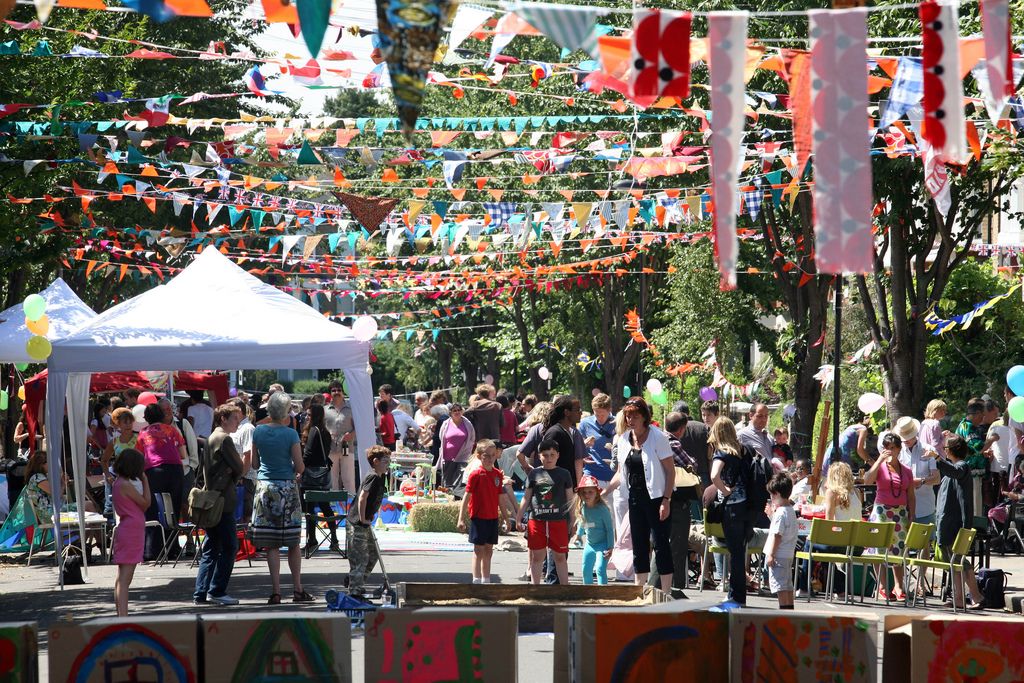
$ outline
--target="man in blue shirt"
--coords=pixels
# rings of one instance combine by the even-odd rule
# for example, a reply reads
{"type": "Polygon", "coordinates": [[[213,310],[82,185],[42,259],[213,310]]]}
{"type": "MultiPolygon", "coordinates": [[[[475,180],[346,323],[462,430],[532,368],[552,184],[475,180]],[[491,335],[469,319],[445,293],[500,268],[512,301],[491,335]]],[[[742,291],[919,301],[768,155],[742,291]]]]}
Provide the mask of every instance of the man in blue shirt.
{"type": "Polygon", "coordinates": [[[587,454],[584,460],[584,473],[594,477],[598,481],[602,488],[606,487],[608,482],[612,479],[613,473],[608,463],[611,458],[612,453],[611,449],[615,438],[615,419],[611,409],[611,399],[607,394],[599,393],[592,400],[591,406],[593,414],[583,419],[579,425],[579,430],[587,450],[587,454]]]}

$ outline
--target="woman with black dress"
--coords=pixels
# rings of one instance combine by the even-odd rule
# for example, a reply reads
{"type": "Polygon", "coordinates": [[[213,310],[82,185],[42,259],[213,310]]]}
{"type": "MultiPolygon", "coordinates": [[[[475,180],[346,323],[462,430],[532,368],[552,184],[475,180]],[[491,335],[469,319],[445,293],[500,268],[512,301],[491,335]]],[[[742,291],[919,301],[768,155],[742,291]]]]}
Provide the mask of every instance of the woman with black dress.
{"type": "MultiPolygon", "coordinates": [[[[325,425],[325,411],[323,405],[312,403],[307,410],[302,436],[303,442],[303,461],[305,469],[301,484],[304,491],[330,489],[330,470],[332,462],[329,456],[333,439],[325,425]]],[[[322,514],[330,520],[334,513],[329,502],[309,503],[304,500],[303,506],[306,522],[306,540],[305,553],[308,558],[317,548],[317,538],[314,527],[314,511],[318,507],[322,514]]],[[[331,541],[330,550],[341,551],[337,536],[337,524],[333,521],[328,521],[331,541]]]]}

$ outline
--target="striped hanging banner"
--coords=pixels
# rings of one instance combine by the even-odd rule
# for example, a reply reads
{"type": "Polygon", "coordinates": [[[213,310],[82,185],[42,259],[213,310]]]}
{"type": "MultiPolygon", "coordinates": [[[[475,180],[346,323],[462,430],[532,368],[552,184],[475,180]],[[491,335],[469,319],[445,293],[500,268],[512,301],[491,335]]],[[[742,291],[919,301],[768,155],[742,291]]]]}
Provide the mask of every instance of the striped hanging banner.
{"type": "Polygon", "coordinates": [[[811,52],[813,118],[814,216],[817,268],[820,273],[864,273],[873,270],[872,199],[872,177],[870,159],[865,133],[869,128],[867,70],[850,68],[849,64],[862,63],[867,57],[866,9],[854,8],[843,10],[813,10],[809,12],[811,52]]]}
{"type": "Polygon", "coordinates": [[[720,287],[724,290],[734,289],[736,285],[736,267],[738,252],[736,229],[736,218],[738,211],[738,179],[743,159],[742,146],[744,122],[745,91],[744,70],[748,12],[712,12],[708,19],[708,31],[711,103],[711,156],[715,254],[720,273],[720,287]]]}

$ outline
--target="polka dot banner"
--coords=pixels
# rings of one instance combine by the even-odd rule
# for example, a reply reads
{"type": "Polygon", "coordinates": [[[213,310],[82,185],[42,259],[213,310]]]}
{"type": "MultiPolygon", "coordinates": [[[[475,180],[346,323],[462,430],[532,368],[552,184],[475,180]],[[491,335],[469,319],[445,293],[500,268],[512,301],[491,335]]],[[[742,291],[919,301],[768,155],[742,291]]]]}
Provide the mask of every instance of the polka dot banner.
{"type": "Polygon", "coordinates": [[[632,99],[642,106],[648,106],[661,96],[688,97],[690,86],[690,52],[691,14],[687,12],[662,11],[657,9],[642,9],[635,12],[631,45],[632,70],[630,81],[630,91],[632,99]]]}
{"type": "Polygon", "coordinates": [[[714,12],[708,16],[708,30],[711,108],[714,113],[711,123],[711,156],[715,254],[720,273],[720,287],[724,290],[735,288],[738,245],[736,230],[736,218],[738,210],[738,179],[743,159],[742,145],[744,121],[745,89],[744,70],[748,12],[714,12]]]}
{"type": "Polygon", "coordinates": [[[924,116],[922,134],[935,150],[937,158],[948,163],[962,163],[968,155],[965,143],[965,121],[960,63],[957,4],[948,2],[940,3],[930,0],[919,5],[919,14],[922,25],[923,98],[924,116]]]}
{"type": "Polygon", "coordinates": [[[872,200],[872,178],[869,151],[863,142],[871,122],[866,113],[868,102],[867,71],[848,67],[865,60],[867,52],[866,9],[856,8],[843,10],[813,10],[809,12],[812,74],[811,78],[814,184],[813,191],[817,265],[820,273],[868,273],[873,269],[872,200]]]}

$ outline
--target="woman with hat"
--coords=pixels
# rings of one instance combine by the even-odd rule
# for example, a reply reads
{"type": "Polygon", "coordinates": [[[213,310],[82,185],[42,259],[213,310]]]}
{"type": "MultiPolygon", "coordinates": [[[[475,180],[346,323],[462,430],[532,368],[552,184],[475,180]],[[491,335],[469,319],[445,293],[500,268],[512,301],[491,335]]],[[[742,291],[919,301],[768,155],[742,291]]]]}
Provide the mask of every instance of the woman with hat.
{"type": "Polygon", "coordinates": [[[607,585],[607,567],[615,537],[610,509],[602,498],[598,481],[591,475],[584,475],[576,489],[576,504],[577,536],[584,539],[582,566],[583,584],[593,584],[595,569],[598,585],[607,585]]]}
{"type": "MultiPolygon", "coordinates": [[[[903,441],[896,433],[890,432],[883,437],[883,450],[864,476],[864,484],[876,484],[876,496],[870,518],[871,522],[895,522],[895,541],[889,552],[893,555],[902,555],[909,525],[915,514],[915,489],[913,472],[899,460],[903,441]]],[[[893,589],[892,598],[899,601],[905,600],[903,589],[903,571],[901,566],[893,565],[893,571],[897,585],[893,589]]],[[[888,572],[883,572],[880,578],[878,597],[888,599],[888,572]]]]}

